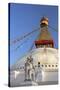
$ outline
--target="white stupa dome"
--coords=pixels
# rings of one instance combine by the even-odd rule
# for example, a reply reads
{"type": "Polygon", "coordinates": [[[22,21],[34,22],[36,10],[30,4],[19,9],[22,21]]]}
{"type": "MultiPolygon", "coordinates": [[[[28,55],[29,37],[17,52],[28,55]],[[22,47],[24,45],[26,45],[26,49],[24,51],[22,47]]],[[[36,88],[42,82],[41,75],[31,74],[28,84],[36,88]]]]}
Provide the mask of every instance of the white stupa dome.
{"type": "Polygon", "coordinates": [[[58,50],[54,48],[45,48],[47,49],[43,48],[37,48],[32,50],[28,53],[25,54],[27,55],[24,55],[21,59],[16,62],[16,64],[14,64],[11,68],[11,70],[21,69],[19,68],[24,67],[25,63],[27,59],[27,56],[28,58],[31,54],[32,55],[33,61],[34,66],[38,65],[38,63],[39,61],[42,66],[42,64],[44,65],[48,64],[46,65],[54,65],[58,64],[58,50]]]}

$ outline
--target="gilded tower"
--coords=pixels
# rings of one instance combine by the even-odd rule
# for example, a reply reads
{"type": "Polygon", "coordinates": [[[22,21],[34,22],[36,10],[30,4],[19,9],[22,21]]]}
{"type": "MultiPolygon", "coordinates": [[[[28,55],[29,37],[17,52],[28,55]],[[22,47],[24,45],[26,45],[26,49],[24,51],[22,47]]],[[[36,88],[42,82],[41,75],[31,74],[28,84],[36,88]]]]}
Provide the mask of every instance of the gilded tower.
{"type": "Polygon", "coordinates": [[[35,42],[36,48],[43,47],[49,47],[53,48],[54,47],[54,43],[51,35],[49,31],[48,30],[48,18],[44,17],[40,20],[40,29],[41,27],[39,36],[35,42]]]}

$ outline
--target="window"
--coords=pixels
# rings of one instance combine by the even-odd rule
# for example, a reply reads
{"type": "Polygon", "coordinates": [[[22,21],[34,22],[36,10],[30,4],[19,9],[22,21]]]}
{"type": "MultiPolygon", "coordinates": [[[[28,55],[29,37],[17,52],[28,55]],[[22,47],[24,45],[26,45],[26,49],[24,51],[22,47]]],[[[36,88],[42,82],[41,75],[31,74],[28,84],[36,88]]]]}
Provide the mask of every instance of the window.
{"type": "Polygon", "coordinates": [[[44,66],[47,67],[47,65],[44,66]]]}
{"type": "Polygon", "coordinates": [[[38,62],[38,67],[40,67],[40,62],[38,62]]]}
{"type": "Polygon", "coordinates": [[[43,65],[42,66],[43,68],[43,65]]]}
{"type": "Polygon", "coordinates": [[[40,65],[40,62],[37,63],[40,65]]]}
{"type": "Polygon", "coordinates": [[[50,65],[49,66],[50,68],[50,65]]]}
{"type": "Polygon", "coordinates": [[[57,68],[57,65],[56,66],[57,68]]]}
{"type": "Polygon", "coordinates": [[[51,66],[54,67],[54,65],[51,66]]]}

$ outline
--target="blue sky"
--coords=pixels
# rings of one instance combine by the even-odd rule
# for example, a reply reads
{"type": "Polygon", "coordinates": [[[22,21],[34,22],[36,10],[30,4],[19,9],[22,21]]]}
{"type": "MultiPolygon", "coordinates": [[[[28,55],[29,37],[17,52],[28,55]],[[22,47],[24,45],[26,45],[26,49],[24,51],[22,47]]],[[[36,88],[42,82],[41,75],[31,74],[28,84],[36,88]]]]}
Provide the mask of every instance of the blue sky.
{"type": "MultiPolygon", "coordinates": [[[[39,27],[40,27],[40,19],[44,16],[48,17],[49,21],[49,25],[56,29],[57,31],[58,29],[58,7],[56,6],[40,5],[36,5],[26,4],[12,3],[10,5],[10,42],[11,42],[16,39],[26,34],[27,33],[28,33],[39,27]]],[[[10,47],[10,65],[14,64],[14,63],[22,57],[30,48],[32,44],[37,37],[39,33],[39,31],[36,32],[32,34],[22,41],[18,42],[14,44],[11,44],[10,47]],[[15,48],[20,47],[17,49],[15,48]],[[23,43],[24,42],[26,43],[23,43]]],[[[49,30],[53,38],[55,46],[55,48],[58,48],[58,33],[54,31],[50,28],[49,29],[49,30]]]]}

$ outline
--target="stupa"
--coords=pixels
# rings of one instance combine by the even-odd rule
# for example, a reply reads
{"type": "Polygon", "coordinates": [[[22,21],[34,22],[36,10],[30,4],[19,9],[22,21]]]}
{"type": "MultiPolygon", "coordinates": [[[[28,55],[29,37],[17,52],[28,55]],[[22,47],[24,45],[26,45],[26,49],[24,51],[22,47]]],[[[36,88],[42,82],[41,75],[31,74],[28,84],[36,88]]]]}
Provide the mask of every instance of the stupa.
{"type": "Polygon", "coordinates": [[[40,28],[41,26],[39,37],[35,40],[35,44],[36,48],[31,50],[29,53],[27,53],[19,60],[11,67],[10,72],[10,86],[23,86],[36,85],[40,85],[53,84],[57,84],[58,82],[58,51],[55,47],[54,49],[54,42],[52,37],[49,31],[48,30],[48,18],[44,17],[42,17],[42,19],[40,21],[40,28]]]}

